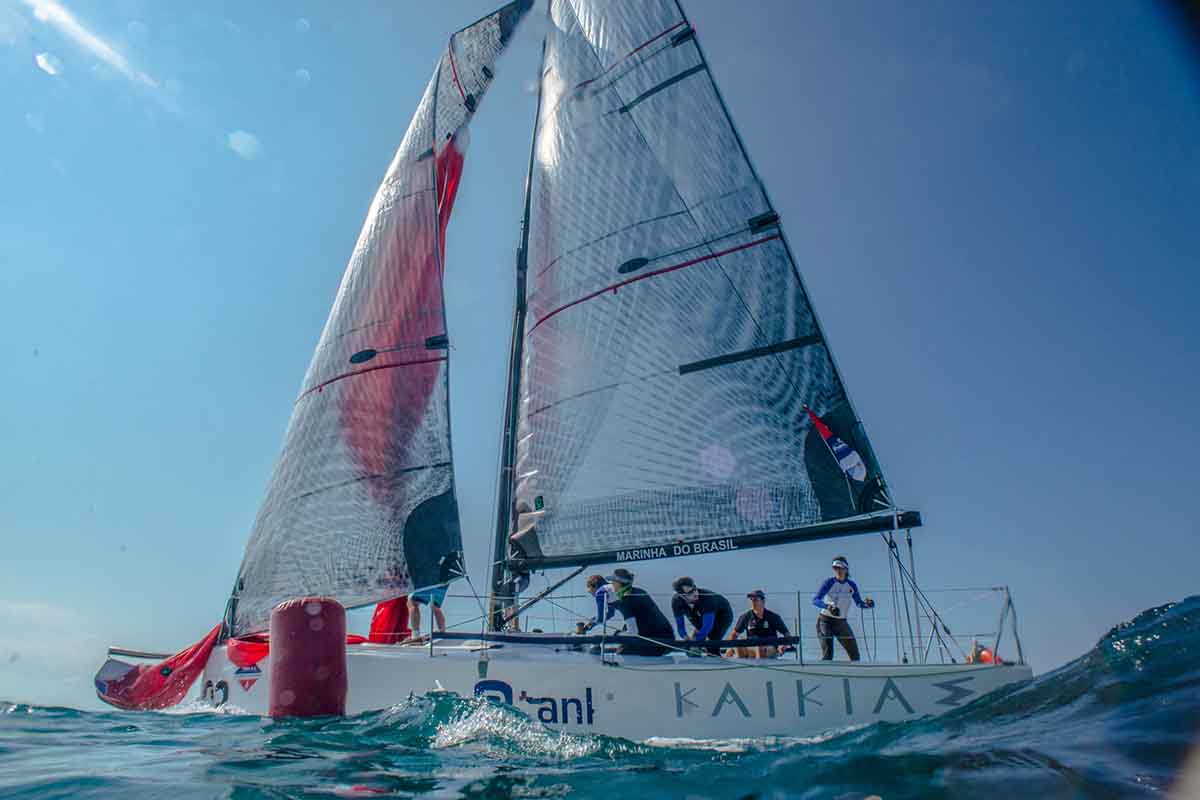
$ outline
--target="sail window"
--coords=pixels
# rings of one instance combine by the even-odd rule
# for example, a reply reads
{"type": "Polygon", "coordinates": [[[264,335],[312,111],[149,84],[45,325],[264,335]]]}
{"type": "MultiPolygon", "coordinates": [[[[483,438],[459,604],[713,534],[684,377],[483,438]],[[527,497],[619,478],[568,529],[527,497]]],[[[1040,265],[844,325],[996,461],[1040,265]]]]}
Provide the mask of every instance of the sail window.
{"type": "Polygon", "coordinates": [[[494,72],[486,65],[481,68],[481,71],[485,79],[491,81],[494,77],[494,72]]]}
{"type": "Polygon", "coordinates": [[[684,364],[678,368],[680,375],[687,374],[721,366],[771,355],[821,342],[820,334],[809,334],[811,335],[796,338],[761,347],[736,352],[684,364]]]}
{"type": "Polygon", "coordinates": [[[449,346],[448,335],[443,333],[427,337],[424,344],[426,349],[448,349],[449,346]]]}
{"type": "Polygon", "coordinates": [[[473,94],[467,93],[464,98],[464,103],[469,112],[474,112],[476,109],[476,100],[473,94]]]}
{"type": "Polygon", "coordinates": [[[378,353],[376,349],[367,348],[353,354],[350,358],[350,363],[355,364],[364,363],[374,358],[378,353]]]}
{"type": "Polygon", "coordinates": [[[619,274],[628,274],[644,268],[649,263],[649,259],[642,257],[638,257],[629,260],[620,265],[617,270],[619,274]]]}

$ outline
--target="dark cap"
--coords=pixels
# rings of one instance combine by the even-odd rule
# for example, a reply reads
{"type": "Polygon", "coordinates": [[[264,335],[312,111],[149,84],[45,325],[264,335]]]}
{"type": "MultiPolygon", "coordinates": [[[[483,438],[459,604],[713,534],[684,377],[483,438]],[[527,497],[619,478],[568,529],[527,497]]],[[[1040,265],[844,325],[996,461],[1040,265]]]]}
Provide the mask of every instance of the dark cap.
{"type": "Polygon", "coordinates": [[[617,568],[613,572],[613,574],[606,579],[610,582],[620,583],[629,585],[633,583],[634,579],[633,573],[623,568],[617,568]]]}
{"type": "Polygon", "coordinates": [[[752,591],[747,593],[747,598],[756,598],[765,600],[766,595],[764,591],[760,589],[756,589],[752,591]]]}

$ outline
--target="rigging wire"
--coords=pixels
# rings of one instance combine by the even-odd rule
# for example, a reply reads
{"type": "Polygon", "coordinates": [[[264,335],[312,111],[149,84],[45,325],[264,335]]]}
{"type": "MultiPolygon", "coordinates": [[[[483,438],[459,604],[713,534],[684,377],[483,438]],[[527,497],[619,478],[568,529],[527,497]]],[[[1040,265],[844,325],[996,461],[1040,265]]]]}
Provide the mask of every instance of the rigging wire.
{"type": "Polygon", "coordinates": [[[896,584],[896,577],[894,563],[889,548],[889,573],[891,582],[892,610],[894,630],[896,633],[895,639],[896,649],[896,657],[898,664],[901,660],[901,645],[899,633],[900,629],[898,609],[898,596],[896,584]]]}
{"type": "MultiPolygon", "coordinates": [[[[913,630],[912,617],[910,612],[907,587],[902,574],[900,584],[903,602],[904,613],[908,631],[909,645],[912,649],[913,660],[916,661],[917,656],[916,647],[916,643],[913,637],[913,630]]],[[[891,537],[889,542],[893,549],[893,554],[899,564],[900,562],[899,548],[895,546],[894,537],[891,537]]],[[[914,592],[914,605],[916,602],[914,592]]],[[[901,633],[898,629],[897,634],[901,633]]]]}

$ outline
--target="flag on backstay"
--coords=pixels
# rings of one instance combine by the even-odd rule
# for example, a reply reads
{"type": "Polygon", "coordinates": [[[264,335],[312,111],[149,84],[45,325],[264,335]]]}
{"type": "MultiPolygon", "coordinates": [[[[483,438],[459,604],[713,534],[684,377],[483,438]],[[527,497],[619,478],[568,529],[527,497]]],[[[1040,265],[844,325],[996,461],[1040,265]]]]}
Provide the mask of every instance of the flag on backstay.
{"type": "Polygon", "coordinates": [[[858,453],[834,434],[830,428],[809,408],[805,405],[805,410],[835,459],[846,476],[853,480],[861,482],[866,480],[868,473],[867,467],[858,453]]]}

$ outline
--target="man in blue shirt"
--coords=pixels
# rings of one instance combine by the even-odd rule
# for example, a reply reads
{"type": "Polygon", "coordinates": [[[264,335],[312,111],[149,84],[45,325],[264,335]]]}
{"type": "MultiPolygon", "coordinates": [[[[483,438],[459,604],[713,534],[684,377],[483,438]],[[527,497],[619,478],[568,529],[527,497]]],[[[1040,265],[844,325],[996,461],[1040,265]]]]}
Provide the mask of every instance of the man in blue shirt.
{"type": "MultiPolygon", "coordinates": [[[[733,620],[733,613],[729,602],[724,596],[712,591],[698,588],[692,578],[684,576],[675,580],[672,585],[675,595],[672,600],[672,612],[675,619],[679,639],[697,641],[721,641],[733,620]],[[689,638],[684,620],[691,622],[693,633],[689,638]]],[[[715,655],[720,653],[719,645],[708,645],[706,649],[715,655]]]]}
{"type": "Polygon", "coordinates": [[[820,609],[817,626],[823,660],[833,660],[833,641],[836,637],[853,663],[860,660],[858,646],[852,629],[846,618],[852,603],[861,608],[874,608],[874,601],[869,598],[863,599],[856,584],[849,577],[848,561],[843,556],[837,556],[832,563],[834,575],[823,583],[813,599],[813,605],[820,609]]]}

